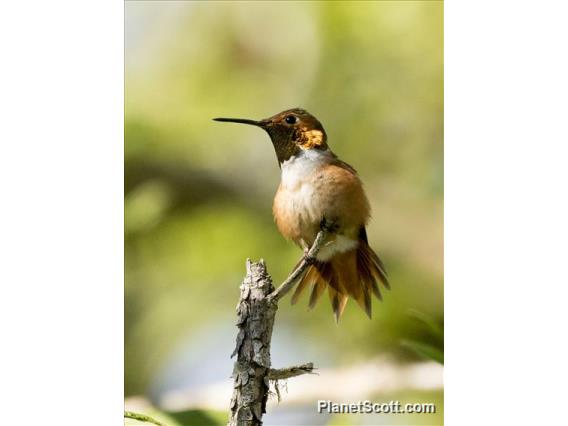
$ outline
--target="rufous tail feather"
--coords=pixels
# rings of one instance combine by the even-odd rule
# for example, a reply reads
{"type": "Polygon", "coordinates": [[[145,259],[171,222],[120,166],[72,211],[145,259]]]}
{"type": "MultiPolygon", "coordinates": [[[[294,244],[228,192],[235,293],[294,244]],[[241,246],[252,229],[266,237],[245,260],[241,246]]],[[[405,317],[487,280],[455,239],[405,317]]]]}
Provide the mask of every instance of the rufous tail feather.
{"type": "Polygon", "coordinates": [[[371,293],[382,301],[382,296],[379,288],[378,281],[388,290],[390,287],[384,266],[380,259],[369,246],[366,240],[366,235],[360,235],[359,243],[356,249],[336,255],[327,262],[317,261],[307,269],[296,288],[292,298],[292,304],[296,303],[305,288],[311,287],[311,292],[309,300],[309,309],[313,308],[327,287],[335,319],[339,321],[349,297],[354,298],[370,318],[372,313],[371,293]]]}

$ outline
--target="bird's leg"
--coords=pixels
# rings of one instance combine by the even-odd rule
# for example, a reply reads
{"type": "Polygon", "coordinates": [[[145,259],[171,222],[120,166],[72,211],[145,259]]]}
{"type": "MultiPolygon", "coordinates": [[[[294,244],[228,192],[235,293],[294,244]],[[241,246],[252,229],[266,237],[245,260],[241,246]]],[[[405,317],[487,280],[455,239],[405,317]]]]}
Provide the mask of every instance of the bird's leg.
{"type": "MultiPolygon", "coordinates": [[[[311,246],[308,245],[305,241],[306,240],[301,239],[300,244],[303,250],[302,261],[309,265],[310,265],[314,264],[317,260],[316,256],[310,256],[310,252],[311,246]]],[[[328,246],[329,242],[327,243],[322,243],[322,247],[328,246]]]]}
{"type": "Polygon", "coordinates": [[[276,302],[287,293],[289,292],[296,282],[299,277],[301,277],[308,267],[316,261],[316,257],[325,240],[329,234],[335,232],[336,227],[331,224],[331,229],[324,217],[324,219],[320,224],[320,230],[316,236],[315,241],[309,249],[308,253],[303,256],[302,260],[293,272],[288,277],[283,284],[271,293],[268,298],[271,303],[276,302]]]}
{"type": "Polygon", "coordinates": [[[337,219],[333,220],[328,219],[325,217],[323,217],[320,223],[320,228],[321,230],[331,234],[335,233],[339,230],[340,224],[339,226],[339,222],[337,219]]]}
{"type": "MultiPolygon", "coordinates": [[[[328,236],[338,233],[340,227],[339,220],[330,220],[324,217],[320,223],[320,230],[326,232],[328,236]]],[[[336,242],[334,237],[329,239],[323,243],[322,247],[328,247],[336,242]]]]}
{"type": "MultiPolygon", "coordinates": [[[[321,247],[328,247],[335,242],[332,240],[325,241],[329,235],[337,232],[339,228],[338,220],[329,220],[323,217],[319,225],[320,231],[327,235],[325,239],[321,243],[321,247]]],[[[299,240],[300,245],[303,249],[303,260],[310,265],[315,263],[317,260],[315,256],[310,256],[309,252],[311,248],[303,238],[299,240]]]]}

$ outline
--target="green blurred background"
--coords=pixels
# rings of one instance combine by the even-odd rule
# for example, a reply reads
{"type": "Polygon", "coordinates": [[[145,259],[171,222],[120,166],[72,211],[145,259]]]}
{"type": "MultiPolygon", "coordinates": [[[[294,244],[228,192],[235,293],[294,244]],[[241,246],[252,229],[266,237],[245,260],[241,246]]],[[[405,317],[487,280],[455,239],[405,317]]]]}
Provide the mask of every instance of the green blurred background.
{"type": "MultiPolygon", "coordinates": [[[[231,372],[230,356],[236,334],[235,309],[246,258],[264,258],[276,285],[284,279],[302,252],[279,235],[271,215],[272,198],[279,182],[279,168],[268,136],[257,128],[212,122],[211,118],[221,116],[261,119],[292,107],[303,107],[320,119],[326,129],[332,150],[359,171],[372,205],[373,219],[368,228],[369,242],[386,263],[392,287],[381,304],[374,300],[372,321],[351,301],[339,325],[335,325],[327,297],[312,311],[307,310],[305,297],[296,307],[282,301],[276,320],[274,364],[313,361],[317,366],[335,369],[387,359],[400,366],[440,358],[431,352],[443,351],[443,266],[443,3],[438,1],[346,2],[211,2],[127,1],[125,31],[125,396],[142,396],[157,406],[171,390],[195,389],[227,378],[231,372]]],[[[391,417],[388,421],[399,424],[436,424],[441,423],[443,390],[421,391],[413,385],[396,393],[401,401],[435,401],[439,414],[391,417]]],[[[372,423],[362,417],[331,416],[322,423],[341,424],[372,423]]],[[[206,420],[171,420],[181,424],[218,423],[213,414],[206,420]]],[[[387,390],[374,398],[380,402],[392,399],[387,390]]],[[[307,400],[306,407],[315,407],[315,401],[307,400]]]]}

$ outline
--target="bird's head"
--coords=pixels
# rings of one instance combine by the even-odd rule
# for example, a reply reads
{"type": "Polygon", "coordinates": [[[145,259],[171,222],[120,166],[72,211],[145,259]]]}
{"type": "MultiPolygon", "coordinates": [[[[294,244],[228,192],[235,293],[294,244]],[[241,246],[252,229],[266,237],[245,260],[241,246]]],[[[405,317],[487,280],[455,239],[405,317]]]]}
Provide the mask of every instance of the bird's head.
{"type": "Polygon", "coordinates": [[[303,109],[298,108],[294,108],[282,112],[266,119],[257,121],[248,119],[226,118],[215,118],[214,121],[231,122],[253,125],[263,128],[269,135],[273,144],[279,163],[280,164],[304,150],[318,149],[319,150],[327,150],[328,148],[326,141],[327,137],[324,129],[320,122],[312,115],[303,109]]]}

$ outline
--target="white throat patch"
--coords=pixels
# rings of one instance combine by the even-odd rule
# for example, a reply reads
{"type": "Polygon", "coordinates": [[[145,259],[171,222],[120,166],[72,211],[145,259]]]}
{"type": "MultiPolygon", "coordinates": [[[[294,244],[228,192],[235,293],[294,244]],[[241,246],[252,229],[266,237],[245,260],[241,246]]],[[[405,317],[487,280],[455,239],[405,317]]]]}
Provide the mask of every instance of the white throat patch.
{"type": "Polygon", "coordinates": [[[315,149],[301,151],[298,155],[293,156],[281,164],[281,182],[283,187],[289,189],[294,189],[303,183],[306,179],[312,175],[315,170],[323,165],[328,163],[334,158],[332,154],[329,150],[323,151],[315,149]]]}

